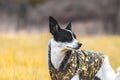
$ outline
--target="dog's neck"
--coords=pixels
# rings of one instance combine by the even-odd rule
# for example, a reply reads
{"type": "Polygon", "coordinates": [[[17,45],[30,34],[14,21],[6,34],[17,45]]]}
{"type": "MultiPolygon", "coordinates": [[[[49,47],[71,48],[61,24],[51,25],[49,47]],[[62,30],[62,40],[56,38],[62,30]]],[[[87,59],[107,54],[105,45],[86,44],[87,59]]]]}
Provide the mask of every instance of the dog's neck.
{"type": "Polygon", "coordinates": [[[53,65],[56,69],[59,69],[60,65],[63,60],[65,56],[65,54],[61,53],[61,50],[60,49],[52,48],[51,51],[51,61],[53,65]]]}
{"type": "Polygon", "coordinates": [[[64,48],[56,47],[56,45],[51,43],[52,42],[52,38],[49,44],[49,45],[51,48],[50,53],[51,55],[50,59],[51,57],[51,61],[54,67],[58,70],[61,64],[61,63],[63,60],[66,54],[64,54],[68,51],[63,49],[64,48]]]}

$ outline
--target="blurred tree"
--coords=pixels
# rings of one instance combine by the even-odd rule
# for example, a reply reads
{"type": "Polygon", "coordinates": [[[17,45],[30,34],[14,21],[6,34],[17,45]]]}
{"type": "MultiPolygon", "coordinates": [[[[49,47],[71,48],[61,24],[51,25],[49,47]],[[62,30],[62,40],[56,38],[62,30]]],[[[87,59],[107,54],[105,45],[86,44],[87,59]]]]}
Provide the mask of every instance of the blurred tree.
{"type": "Polygon", "coordinates": [[[21,28],[25,28],[27,23],[27,12],[29,3],[28,0],[19,0],[19,2],[18,2],[20,5],[18,9],[18,17],[17,26],[18,24],[17,29],[17,30],[21,28]]]}
{"type": "Polygon", "coordinates": [[[44,2],[46,0],[29,0],[29,3],[33,6],[37,6],[35,5],[40,4],[44,2]]]}
{"type": "MultiPolygon", "coordinates": [[[[17,21],[18,25],[17,28],[26,28],[26,24],[31,25],[32,23],[40,25],[44,24],[46,25],[48,18],[49,14],[50,15],[56,18],[62,23],[62,22],[65,23],[69,21],[69,20],[76,21],[80,21],[85,22],[94,21],[95,25],[96,24],[94,28],[96,28],[96,31],[99,30],[99,26],[101,30],[102,31],[106,33],[120,33],[120,0],[73,0],[75,1],[71,0],[0,0],[0,16],[3,16],[4,13],[6,20],[9,19],[11,20],[11,18],[13,15],[15,19],[14,23],[16,23],[17,21]],[[118,1],[117,3],[115,2],[118,1]]],[[[93,29],[94,30],[92,27],[89,31],[93,29]]],[[[2,18],[1,19],[2,21],[2,18]]]]}
{"type": "Polygon", "coordinates": [[[22,28],[23,29],[25,29],[27,26],[27,22],[28,22],[27,18],[28,16],[26,15],[29,13],[27,13],[30,5],[32,7],[37,5],[38,4],[42,3],[44,0],[18,0],[19,7],[18,10],[18,18],[17,25],[18,25],[16,29],[18,30],[22,28]]]}
{"type": "Polygon", "coordinates": [[[117,16],[116,25],[117,23],[116,28],[116,33],[119,34],[120,34],[120,0],[118,0],[118,9],[117,16]]]}

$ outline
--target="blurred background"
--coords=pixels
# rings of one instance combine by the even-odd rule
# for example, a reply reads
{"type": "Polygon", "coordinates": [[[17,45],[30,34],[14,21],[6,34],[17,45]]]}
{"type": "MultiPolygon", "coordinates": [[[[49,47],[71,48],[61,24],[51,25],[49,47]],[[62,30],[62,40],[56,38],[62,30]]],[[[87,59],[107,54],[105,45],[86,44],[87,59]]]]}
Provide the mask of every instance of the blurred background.
{"type": "Polygon", "coordinates": [[[118,0],[73,0],[75,1],[71,0],[0,0],[0,32],[16,32],[20,30],[24,30],[29,31],[34,30],[37,32],[43,32],[48,31],[48,17],[51,16],[55,17],[60,23],[64,25],[68,24],[69,21],[71,21],[75,28],[73,28],[77,33],[82,34],[120,34],[120,1],[118,0]]]}
{"type": "Polygon", "coordinates": [[[73,30],[77,35],[79,41],[83,44],[81,48],[82,49],[86,49],[95,50],[103,53],[107,55],[109,58],[111,65],[115,71],[116,73],[116,70],[120,64],[120,57],[119,59],[120,53],[120,0],[0,0],[0,80],[48,80],[50,79],[49,75],[48,64],[48,42],[52,36],[50,35],[49,30],[49,16],[53,16],[63,28],[68,25],[68,24],[71,20],[73,30]]]}

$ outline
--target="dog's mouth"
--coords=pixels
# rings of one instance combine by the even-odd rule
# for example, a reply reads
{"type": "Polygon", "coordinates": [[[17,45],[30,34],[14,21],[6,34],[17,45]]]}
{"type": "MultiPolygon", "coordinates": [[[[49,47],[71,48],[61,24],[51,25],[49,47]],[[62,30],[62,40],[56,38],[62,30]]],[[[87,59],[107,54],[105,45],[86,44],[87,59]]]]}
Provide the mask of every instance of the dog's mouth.
{"type": "Polygon", "coordinates": [[[63,51],[62,49],[62,53],[66,53],[68,51],[75,51],[80,49],[78,48],[80,48],[82,44],[72,47],[73,46],[66,46],[66,47],[63,51]]]}
{"type": "Polygon", "coordinates": [[[81,47],[76,47],[73,49],[79,49],[81,47]]]}
{"type": "Polygon", "coordinates": [[[71,47],[67,46],[68,49],[72,50],[76,50],[80,48],[79,46],[72,48],[74,47],[71,47]]]}

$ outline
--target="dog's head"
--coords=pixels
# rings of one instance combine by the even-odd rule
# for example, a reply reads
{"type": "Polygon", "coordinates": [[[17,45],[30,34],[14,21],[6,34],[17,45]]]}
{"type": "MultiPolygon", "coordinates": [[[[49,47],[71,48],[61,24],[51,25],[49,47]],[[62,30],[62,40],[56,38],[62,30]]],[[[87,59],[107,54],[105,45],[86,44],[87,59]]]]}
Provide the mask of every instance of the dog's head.
{"type": "Polygon", "coordinates": [[[66,50],[79,49],[80,48],[82,44],[76,40],[76,36],[72,31],[72,27],[70,22],[67,27],[65,29],[61,29],[61,28],[58,23],[54,18],[50,16],[49,19],[49,24],[50,32],[53,36],[53,40],[52,38],[50,42],[51,43],[51,47],[54,48],[58,48],[62,50],[66,50]]]}

